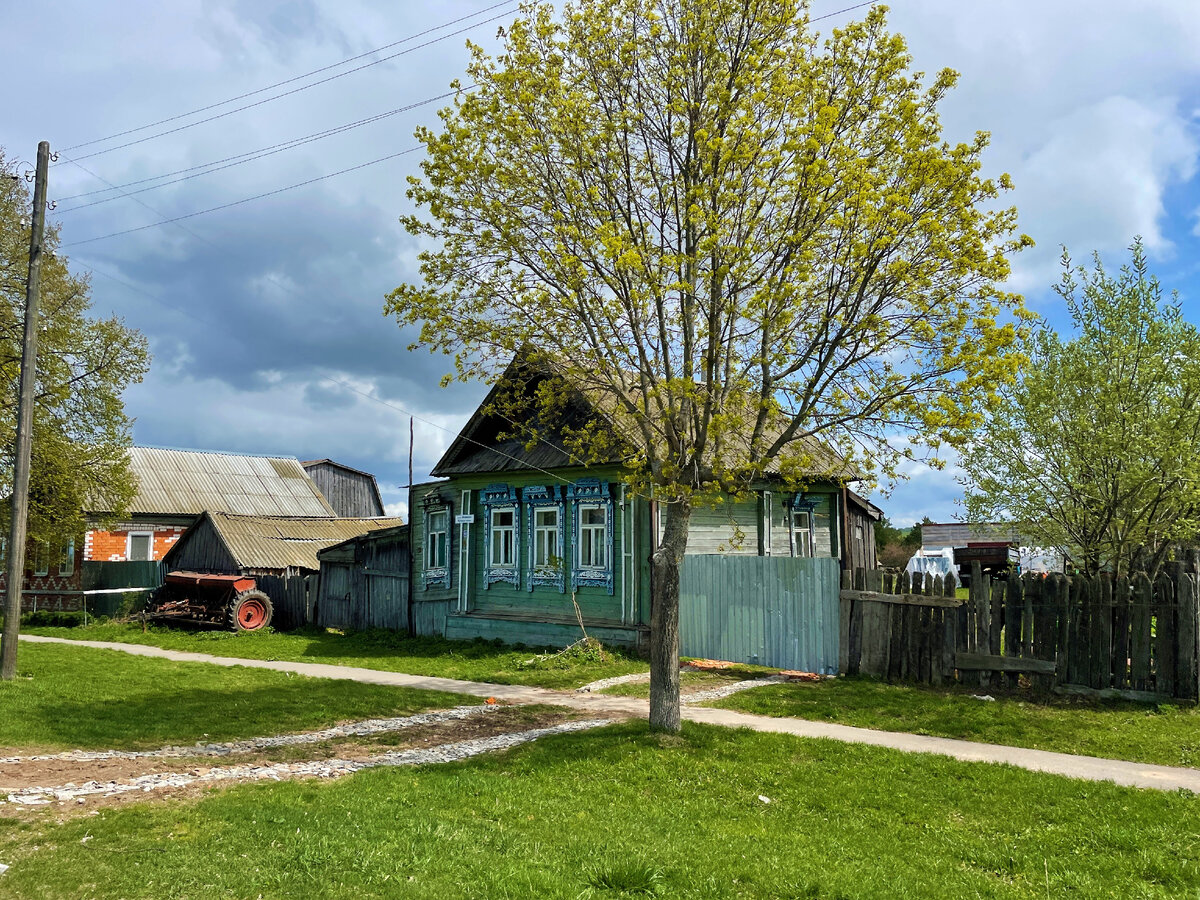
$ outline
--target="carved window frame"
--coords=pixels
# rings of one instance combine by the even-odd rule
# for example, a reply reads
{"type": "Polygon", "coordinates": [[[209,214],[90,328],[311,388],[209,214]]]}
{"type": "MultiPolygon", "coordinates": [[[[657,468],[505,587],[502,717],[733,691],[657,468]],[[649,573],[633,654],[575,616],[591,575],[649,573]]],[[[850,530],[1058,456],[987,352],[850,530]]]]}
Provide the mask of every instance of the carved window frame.
{"type": "Polygon", "coordinates": [[[505,484],[494,484],[482,489],[480,498],[485,520],[485,540],[483,568],[484,574],[484,588],[488,589],[492,583],[508,583],[519,588],[520,584],[522,543],[521,538],[520,501],[516,487],[505,484]],[[513,515],[513,566],[495,567],[492,562],[493,524],[493,512],[511,511],[513,515]]]}
{"type": "Polygon", "coordinates": [[[609,595],[614,595],[614,570],[615,566],[614,537],[614,504],[609,482],[593,478],[579,480],[567,487],[567,497],[572,503],[571,517],[572,527],[571,566],[572,571],[571,580],[572,589],[586,586],[605,587],[609,595]],[[605,567],[581,567],[579,555],[582,510],[599,508],[604,510],[606,532],[604,544],[606,556],[605,567]]]}
{"type": "Polygon", "coordinates": [[[447,589],[451,587],[451,561],[453,557],[453,501],[437,492],[424,497],[421,503],[423,514],[425,542],[422,551],[423,589],[428,590],[430,586],[440,586],[447,589]],[[429,566],[429,557],[430,521],[433,515],[444,512],[446,516],[445,548],[444,565],[439,567],[429,566]]]}
{"type": "Polygon", "coordinates": [[[792,557],[811,558],[815,556],[816,539],[815,530],[815,510],[820,501],[817,497],[812,497],[804,493],[797,493],[793,498],[788,510],[788,528],[790,549],[792,557]],[[800,553],[796,540],[797,529],[796,524],[796,513],[804,513],[807,517],[807,553],[800,553]]]}
{"type": "Polygon", "coordinates": [[[544,486],[527,486],[521,490],[522,501],[526,509],[526,527],[528,562],[526,581],[526,589],[532,593],[536,585],[556,588],[560,593],[565,593],[565,574],[567,554],[565,539],[565,512],[562,488],[556,485],[544,486]],[[558,566],[539,566],[536,561],[537,545],[537,511],[553,508],[557,514],[557,541],[560,562],[558,566]]]}

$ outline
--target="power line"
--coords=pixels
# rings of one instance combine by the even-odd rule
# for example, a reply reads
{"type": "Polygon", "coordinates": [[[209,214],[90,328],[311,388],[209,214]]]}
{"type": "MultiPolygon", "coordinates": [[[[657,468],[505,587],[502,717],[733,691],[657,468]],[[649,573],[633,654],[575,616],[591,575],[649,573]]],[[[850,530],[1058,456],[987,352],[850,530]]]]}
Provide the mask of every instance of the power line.
{"type": "MultiPolygon", "coordinates": [[[[91,243],[183,221],[213,212],[230,208],[275,195],[384,162],[423,149],[417,146],[351,167],[249,197],[153,223],[65,244],[64,247],[80,246],[91,243]]],[[[67,160],[77,164],[77,160],[67,160]]]]}
{"type": "MultiPolygon", "coordinates": [[[[362,119],[262,148],[179,170],[115,185],[85,169],[96,178],[106,182],[110,187],[58,198],[56,202],[64,202],[119,190],[126,197],[160,188],[250,162],[388,118],[473,89],[475,85],[451,91],[362,119]],[[186,175],[180,178],[130,192],[123,189],[168,178],[175,175],[186,175]]],[[[118,199],[115,195],[60,210],[59,212],[70,212],[118,199]]],[[[73,158],[66,161],[79,165],[73,158]]]]}
{"type": "MultiPolygon", "coordinates": [[[[64,148],[64,152],[68,152],[119,138],[217,108],[224,105],[269,91],[347,64],[409,42],[432,33],[455,25],[505,6],[514,6],[514,0],[500,0],[502,1],[475,12],[424,30],[408,37],[323,67],[211,104],[155,121],[144,125],[64,148]]],[[[368,65],[376,65],[404,54],[395,54],[388,57],[374,61],[368,65]]],[[[476,23],[472,27],[494,21],[498,16],[486,21],[476,23]]],[[[326,79],[306,86],[300,90],[331,80],[326,79]]],[[[341,74],[349,74],[353,71],[358,71],[369,66],[362,66],[341,74]]],[[[440,40],[454,35],[443,35],[440,40]]],[[[421,45],[426,46],[432,41],[421,45]]],[[[463,33],[460,31],[453,34],[463,33]]]]}
{"type": "MultiPolygon", "coordinates": [[[[86,159],[134,146],[151,140],[223,118],[309,89],[407,54],[439,42],[451,37],[465,33],[477,27],[505,18],[511,10],[509,11],[430,40],[383,58],[257,101],[186,124],[152,134],[142,138],[79,156],[77,159],[86,159]]],[[[79,147],[87,145],[75,145],[79,147]]]]}

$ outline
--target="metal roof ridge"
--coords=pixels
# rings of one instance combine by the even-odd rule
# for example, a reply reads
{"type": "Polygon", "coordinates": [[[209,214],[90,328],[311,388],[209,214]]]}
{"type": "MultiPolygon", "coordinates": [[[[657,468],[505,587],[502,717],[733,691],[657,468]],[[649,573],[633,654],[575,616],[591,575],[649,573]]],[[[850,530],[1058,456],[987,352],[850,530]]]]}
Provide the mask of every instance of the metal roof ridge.
{"type": "Polygon", "coordinates": [[[176,447],[148,444],[132,444],[129,449],[139,449],[156,450],[172,452],[220,456],[263,459],[276,459],[300,462],[298,458],[292,455],[253,453],[244,453],[232,451],[176,447]]]}

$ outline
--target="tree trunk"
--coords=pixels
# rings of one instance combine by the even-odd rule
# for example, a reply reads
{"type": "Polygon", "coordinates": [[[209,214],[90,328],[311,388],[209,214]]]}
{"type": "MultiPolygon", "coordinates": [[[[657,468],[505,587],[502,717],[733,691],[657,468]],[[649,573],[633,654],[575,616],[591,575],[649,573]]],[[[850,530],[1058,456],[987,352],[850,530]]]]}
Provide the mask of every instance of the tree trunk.
{"type": "Polygon", "coordinates": [[[680,569],[686,548],[691,509],[689,500],[662,504],[665,509],[664,535],[652,558],[651,627],[651,666],[649,722],[652,730],[679,733],[681,725],[679,670],[679,621],[680,569]]]}

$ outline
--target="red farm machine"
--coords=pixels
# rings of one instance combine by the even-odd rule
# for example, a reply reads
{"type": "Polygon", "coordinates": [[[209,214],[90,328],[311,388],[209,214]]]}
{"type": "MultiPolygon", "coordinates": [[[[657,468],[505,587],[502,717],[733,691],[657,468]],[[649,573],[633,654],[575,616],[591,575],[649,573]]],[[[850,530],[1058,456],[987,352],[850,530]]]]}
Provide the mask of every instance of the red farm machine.
{"type": "Polygon", "coordinates": [[[263,629],[272,621],[273,609],[271,601],[265,593],[257,589],[255,578],[245,576],[175,571],[167,574],[147,613],[148,617],[165,621],[182,622],[222,627],[235,631],[254,631],[263,629]]]}

